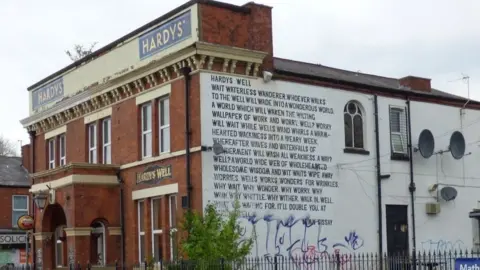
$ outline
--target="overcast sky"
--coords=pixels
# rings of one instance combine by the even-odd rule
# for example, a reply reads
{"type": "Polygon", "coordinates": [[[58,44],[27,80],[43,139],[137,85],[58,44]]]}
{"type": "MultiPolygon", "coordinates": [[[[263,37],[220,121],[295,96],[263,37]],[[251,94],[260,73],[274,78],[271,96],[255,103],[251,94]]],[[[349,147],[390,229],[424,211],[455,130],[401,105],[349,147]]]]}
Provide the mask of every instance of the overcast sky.
{"type": "MultiPolygon", "coordinates": [[[[255,2],[273,6],[274,55],[278,57],[317,63],[333,67],[398,78],[408,75],[413,75],[431,78],[434,88],[467,97],[467,84],[461,81],[462,73],[470,77],[470,98],[480,99],[480,0],[401,0],[334,0],[260,0],[255,2]]],[[[0,6],[0,27],[3,38],[0,43],[0,72],[3,84],[0,111],[1,134],[15,142],[19,140],[28,141],[28,135],[18,121],[28,116],[28,86],[71,63],[65,51],[77,43],[88,45],[96,41],[99,48],[186,2],[177,0],[162,1],[156,0],[84,0],[79,2],[59,0],[38,1],[32,0],[2,0],[0,6]]],[[[224,0],[230,3],[241,5],[249,0],[224,0]]]]}

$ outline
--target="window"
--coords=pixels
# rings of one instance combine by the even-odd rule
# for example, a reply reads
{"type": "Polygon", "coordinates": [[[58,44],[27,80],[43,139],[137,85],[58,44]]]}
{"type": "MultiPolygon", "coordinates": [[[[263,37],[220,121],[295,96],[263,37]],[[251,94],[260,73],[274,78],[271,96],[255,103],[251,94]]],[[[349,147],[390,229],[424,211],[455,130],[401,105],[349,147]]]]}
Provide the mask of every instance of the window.
{"type": "Polygon", "coordinates": [[[62,166],[66,165],[66,139],[65,134],[63,134],[59,136],[59,141],[60,155],[60,166],[62,166]]]}
{"type": "Polygon", "coordinates": [[[407,154],[407,129],[406,116],[406,112],[405,108],[395,107],[390,107],[390,126],[391,144],[392,154],[400,154],[404,155],[407,154]]]}
{"type": "Polygon", "coordinates": [[[23,216],[28,214],[28,198],[30,198],[26,195],[14,195],[12,198],[12,227],[16,228],[17,226],[18,228],[17,222],[19,217],[23,216]]]}
{"type": "Polygon", "coordinates": [[[66,261],[64,256],[66,247],[65,241],[66,239],[65,233],[64,231],[65,225],[59,225],[55,230],[54,240],[55,242],[55,262],[57,267],[67,266],[66,265],[66,261]]]}
{"type": "Polygon", "coordinates": [[[177,212],[176,214],[177,208],[177,197],[178,196],[174,195],[169,197],[169,211],[170,213],[169,218],[170,232],[171,236],[170,239],[170,252],[171,258],[172,260],[176,259],[176,251],[177,253],[176,241],[173,240],[176,239],[175,235],[177,231],[176,227],[177,221],[177,212]]]}
{"type": "Polygon", "coordinates": [[[111,164],[111,119],[107,118],[102,121],[102,135],[103,143],[102,147],[103,155],[103,164],[111,164]]]}
{"type": "Polygon", "coordinates": [[[138,242],[139,258],[139,262],[142,263],[146,260],[145,253],[145,236],[144,215],[144,201],[138,201],[138,210],[137,208],[138,214],[137,212],[138,218],[138,242]]]}
{"type": "Polygon", "coordinates": [[[142,137],[142,158],[149,157],[153,156],[152,155],[152,110],[151,105],[149,102],[148,104],[144,104],[141,108],[141,117],[142,125],[141,123],[142,137]]]}
{"type": "Polygon", "coordinates": [[[160,206],[161,198],[153,198],[151,202],[151,217],[152,239],[152,255],[155,261],[159,261],[160,260],[162,255],[161,242],[161,236],[162,232],[160,218],[160,206]]]}
{"type": "Polygon", "coordinates": [[[92,242],[91,251],[92,249],[91,255],[95,256],[90,260],[95,263],[94,264],[103,266],[104,264],[105,266],[106,257],[105,259],[106,254],[105,237],[105,227],[103,223],[98,221],[93,223],[92,228],[93,226],[92,235],[92,242]]]}
{"type": "Polygon", "coordinates": [[[345,148],[351,148],[364,149],[364,143],[363,118],[362,111],[359,104],[354,101],[350,101],[345,105],[344,110],[344,118],[345,140],[345,148]]]}
{"type": "Polygon", "coordinates": [[[53,138],[48,141],[48,168],[51,169],[55,168],[55,139],[53,138]]]}
{"type": "Polygon", "coordinates": [[[170,126],[169,103],[169,98],[167,97],[168,98],[163,98],[159,100],[158,104],[159,120],[159,141],[160,153],[170,152],[170,126]]]}
{"type": "Polygon", "coordinates": [[[97,140],[96,125],[95,123],[88,125],[88,139],[89,159],[89,163],[97,163],[97,140]]]}

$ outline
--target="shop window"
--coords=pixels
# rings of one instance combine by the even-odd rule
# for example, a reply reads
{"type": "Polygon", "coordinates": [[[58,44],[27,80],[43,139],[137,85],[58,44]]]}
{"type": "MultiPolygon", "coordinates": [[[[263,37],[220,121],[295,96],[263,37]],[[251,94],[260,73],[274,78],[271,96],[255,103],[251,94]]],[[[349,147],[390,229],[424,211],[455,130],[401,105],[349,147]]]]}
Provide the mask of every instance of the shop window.
{"type": "Polygon", "coordinates": [[[155,261],[159,261],[161,259],[162,253],[161,240],[162,232],[160,218],[160,208],[161,198],[153,198],[151,201],[151,213],[152,243],[152,255],[155,261]]]}
{"type": "Polygon", "coordinates": [[[63,134],[59,136],[59,148],[60,154],[59,152],[60,162],[60,166],[62,166],[66,165],[66,138],[65,134],[63,134]]]}
{"type": "Polygon", "coordinates": [[[142,263],[146,260],[145,254],[145,234],[144,213],[144,201],[138,201],[137,209],[138,229],[138,244],[139,258],[139,262],[142,263]]]}
{"type": "Polygon", "coordinates": [[[55,247],[55,262],[57,267],[62,267],[67,266],[67,261],[65,257],[66,251],[65,253],[66,246],[67,248],[65,232],[64,231],[65,225],[59,225],[55,230],[55,235],[54,239],[55,247]]]}
{"type": "Polygon", "coordinates": [[[170,110],[169,101],[169,97],[167,97],[159,99],[158,103],[158,107],[159,131],[159,145],[160,151],[158,152],[163,153],[170,152],[170,116],[169,112],[170,110]]]}
{"type": "Polygon", "coordinates": [[[105,225],[101,222],[97,221],[92,224],[92,229],[93,227],[91,238],[91,255],[94,257],[90,259],[94,264],[102,266],[105,265],[106,261],[106,248],[105,229],[105,225]]]}
{"type": "Polygon", "coordinates": [[[103,164],[111,164],[111,118],[105,118],[102,122],[102,142],[103,140],[102,148],[103,160],[103,164]]]}
{"type": "Polygon", "coordinates": [[[170,255],[172,260],[176,259],[177,249],[177,240],[176,236],[177,228],[177,196],[172,194],[169,198],[169,216],[170,238],[170,255]]]}
{"type": "Polygon", "coordinates": [[[142,133],[141,134],[142,158],[152,157],[152,108],[150,103],[148,103],[141,106],[141,129],[142,133]]]}
{"type": "Polygon", "coordinates": [[[23,216],[28,214],[28,205],[29,197],[26,195],[15,195],[13,196],[12,197],[12,227],[16,228],[17,226],[18,228],[17,222],[19,217],[23,216]]]}
{"type": "Polygon", "coordinates": [[[48,168],[50,169],[54,169],[55,167],[55,139],[53,138],[48,141],[48,168]]]}
{"type": "Polygon", "coordinates": [[[97,132],[96,125],[97,124],[93,123],[89,125],[88,126],[88,145],[89,159],[89,163],[97,163],[97,132]]]}

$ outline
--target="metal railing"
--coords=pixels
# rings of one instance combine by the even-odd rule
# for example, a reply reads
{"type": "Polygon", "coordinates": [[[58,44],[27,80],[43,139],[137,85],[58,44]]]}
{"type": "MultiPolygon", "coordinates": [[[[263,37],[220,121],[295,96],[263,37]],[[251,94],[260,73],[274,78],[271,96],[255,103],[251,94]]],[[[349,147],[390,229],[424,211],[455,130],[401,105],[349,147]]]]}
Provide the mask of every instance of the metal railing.
{"type": "MultiPolygon", "coordinates": [[[[241,260],[233,261],[222,259],[203,260],[199,261],[187,260],[146,262],[128,265],[122,265],[118,262],[108,265],[92,265],[87,262],[83,264],[79,262],[64,268],[74,270],[103,269],[160,270],[258,270],[342,270],[410,270],[424,270],[428,269],[445,270],[455,270],[455,259],[474,258],[480,259],[480,251],[471,251],[459,250],[457,251],[435,252],[421,252],[414,254],[386,254],[380,255],[373,253],[349,253],[341,254],[337,253],[331,254],[323,252],[312,252],[308,251],[297,257],[285,256],[276,256],[252,257],[241,260]]],[[[0,270],[26,270],[33,269],[32,265],[6,266],[1,266],[0,270]]]]}

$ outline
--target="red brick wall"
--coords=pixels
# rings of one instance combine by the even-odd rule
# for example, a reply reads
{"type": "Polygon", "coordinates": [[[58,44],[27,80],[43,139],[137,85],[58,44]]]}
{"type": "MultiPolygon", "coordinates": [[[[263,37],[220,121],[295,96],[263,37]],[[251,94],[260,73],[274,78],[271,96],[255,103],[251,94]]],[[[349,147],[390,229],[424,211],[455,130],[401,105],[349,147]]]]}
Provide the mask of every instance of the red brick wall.
{"type": "MultiPolygon", "coordinates": [[[[0,187],[0,205],[3,207],[0,207],[0,228],[12,228],[12,195],[29,195],[28,187],[24,188],[20,188],[0,187]]],[[[31,208],[31,204],[29,203],[29,204],[31,208]]]]}
{"type": "Polygon", "coordinates": [[[271,7],[252,3],[244,5],[250,9],[250,13],[242,13],[231,10],[221,8],[206,4],[201,4],[199,8],[200,20],[199,18],[200,30],[200,40],[206,42],[266,52],[270,55],[264,60],[264,69],[273,69],[273,40],[271,7]]]}
{"type": "Polygon", "coordinates": [[[27,144],[22,146],[21,150],[22,166],[26,168],[28,172],[31,172],[30,167],[31,158],[30,151],[30,144],[27,144]]]}

